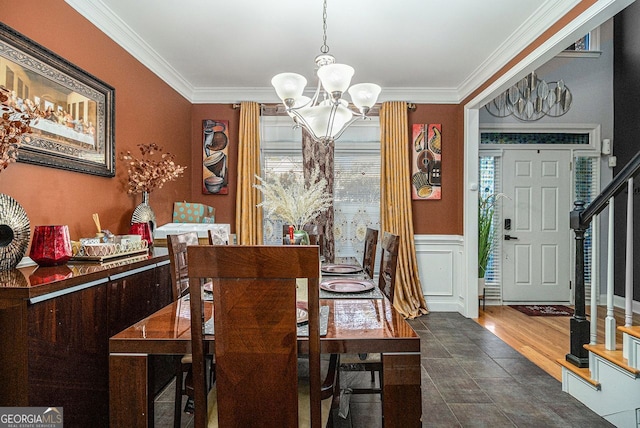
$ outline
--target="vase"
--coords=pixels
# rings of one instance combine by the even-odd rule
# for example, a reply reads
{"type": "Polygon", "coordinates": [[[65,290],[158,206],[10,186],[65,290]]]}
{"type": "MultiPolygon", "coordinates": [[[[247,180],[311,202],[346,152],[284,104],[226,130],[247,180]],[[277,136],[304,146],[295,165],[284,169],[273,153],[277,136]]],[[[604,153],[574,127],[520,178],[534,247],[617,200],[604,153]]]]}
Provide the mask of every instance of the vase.
{"type": "Polygon", "coordinates": [[[138,223],[149,223],[152,233],[156,226],[156,217],[154,212],[149,204],[149,192],[142,192],[142,201],[134,210],[132,215],[131,224],[138,223]]]}
{"type": "Polygon", "coordinates": [[[139,223],[132,223],[129,230],[129,234],[134,235],[140,235],[142,240],[146,240],[149,246],[153,246],[153,238],[151,228],[149,222],[141,222],[139,223]]]}
{"type": "Polygon", "coordinates": [[[28,246],[30,234],[30,222],[24,209],[16,200],[5,194],[0,193],[0,271],[9,270],[15,268],[25,255],[28,246]]]}
{"type": "Polygon", "coordinates": [[[309,245],[309,237],[308,232],[307,232],[303,230],[297,230],[295,231],[294,232],[294,243],[297,245],[309,245]]]}

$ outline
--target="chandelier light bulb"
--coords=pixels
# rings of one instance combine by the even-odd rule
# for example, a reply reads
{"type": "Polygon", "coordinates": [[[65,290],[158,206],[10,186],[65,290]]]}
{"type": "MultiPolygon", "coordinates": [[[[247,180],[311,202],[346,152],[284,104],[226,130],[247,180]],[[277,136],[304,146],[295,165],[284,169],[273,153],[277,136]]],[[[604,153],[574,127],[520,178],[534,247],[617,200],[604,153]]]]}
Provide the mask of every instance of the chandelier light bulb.
{"type": "Polygon", "coordinates": [[[330,94],[339,93],[341,94],[347,91],[355,71],[351,66],[344,64],[330,64],[319,68],[317,74],[321,81],[323,87],[326,92],[330,94]]]}
{"type": "Polygon", "coordinates": [[[296,73],[289,73],[285,72],[277,75],[272,78],[271,82],[274,87],[279,98],[283,101],[290,99],[294,100],[301,97],[307,82],[305,77],[296,73]]]}
{"type": "Polygon", "coordinates": [[[353,103],[361,112],[366,113],[370,108],[374,106],[381,91],[381,87],[379,85],[370,83],[362,83],[351,86],[348,91],[351,97],[353,103]]]}

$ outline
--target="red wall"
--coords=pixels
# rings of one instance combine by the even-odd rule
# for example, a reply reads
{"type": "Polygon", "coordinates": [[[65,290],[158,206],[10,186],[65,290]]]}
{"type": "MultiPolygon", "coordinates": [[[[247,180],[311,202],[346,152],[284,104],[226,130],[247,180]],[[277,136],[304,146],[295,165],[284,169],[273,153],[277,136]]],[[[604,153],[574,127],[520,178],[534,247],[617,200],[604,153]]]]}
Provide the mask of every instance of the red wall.
{"type": "MultiPolygon", "coordinates": [[[[192,172],[189,146],[191,139],[191,104],[68,5],[62,0],[38,0],[4,1],[0,2],[2,22],[115,88],[115,141],[116,157],[123,150],[137,151],[136,144],[156,142],[175,155],[178,164],[189,166],[187,172],[192,172]]],[[[10,195],[23,206],[31,222],[31,226],[47,224],[68,224],[72,239],[95,234],[92,213],[98,213],[103,227],[115,233],[126,233],[133,210],[142,197],[127,195],[125,185],[127,174],[122,161],[116,160],[116,177],[106,178],[40,166],[16,163],[0,173],[0,192],[10,195]]],[[[160,224],[170,221],[173,201],[189,199],[192,186],[188,177],[184,177],[152,193],[149,199],[160,224]]]]}

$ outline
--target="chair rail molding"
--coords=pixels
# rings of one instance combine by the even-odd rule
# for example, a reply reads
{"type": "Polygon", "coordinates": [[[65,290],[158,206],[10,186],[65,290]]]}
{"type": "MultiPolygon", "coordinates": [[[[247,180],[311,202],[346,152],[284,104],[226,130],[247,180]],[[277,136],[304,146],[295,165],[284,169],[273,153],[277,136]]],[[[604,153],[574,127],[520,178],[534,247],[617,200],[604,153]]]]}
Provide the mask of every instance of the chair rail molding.
{"type": "Polygon", "coordinates": [[[461,272],[464,265],[463,252],[463,237],[459,235],[415,235],[416,258],[423,292],[429,311],[438,312],[458,312],[464,315],[464,289],[463,285],[464,277],[461,272]]]}

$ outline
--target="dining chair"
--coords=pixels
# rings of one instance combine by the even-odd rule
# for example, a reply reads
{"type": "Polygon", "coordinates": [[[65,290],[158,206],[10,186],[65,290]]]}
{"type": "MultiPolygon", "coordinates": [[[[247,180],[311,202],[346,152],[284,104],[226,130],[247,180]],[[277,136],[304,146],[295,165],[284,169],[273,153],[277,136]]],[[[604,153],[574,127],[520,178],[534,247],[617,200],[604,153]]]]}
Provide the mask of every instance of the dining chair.
{"type": "MultiPolygon", "coordinates": [[[[185,232],[185,233],[173,235],[167,235],[167,244],[169,256],[171,276],[173,302],[179,299],[189,292],[188,281],[188,268],[187,247],[190,245],[199,245],[199,240],[196,232],[185,232]]],[[[192,357],[192,354],[185,354],[176,362],[176,381],[174,399],[174,428],[181,427],[181,416],[183,411],[181,408],[183,396],[187,395],[187,401],[184,408],[184,413],[193,413],[192,357]]],[[[210,370],[210,383],[214,381],[215,371],[213,364],[210,370]]]]}
{"type": "Polygon", "coordinates": [[[237,427],[263,427],[324,426],[329,416],[331,399],[321,400],[319,276],[319,255],[317,246],[192,246],[188,247],[191,324],[195,404],[194,427],[201,428],[208,426],[237,427]],[[202,283],[211,277],[213,286],[213,329],[215,336],[216,384],[207,395],[205,376],[205,354],[211,349],[205,340],[212,332],[205,329],[202,293],[202,283]],[[306,306],[309,337],[300,345],[309,358],[308,379],[298,378],[298,356],[296,278],[308,278],[308,301],[306,306]]]}
{"type": "MultiPolygon", "coordinates": [[[[378,287],[392,306],[393,304],[400,237],[399,236],[388,232],[384,232],[381,244],[380,271],[378,278],[378,287]]],[[[361,354],[345,354],[341,356],[340,365],[342,371],[353,371],[353,369],[369,371],[371,374],[371,382],[372,386],[368,388],[350,388],[352,394],[374,394],[381,393],[383,384],[382,357],[380,353],[363,353],[361,354]],[[375,373],[378,372],[379,387],[375,387],[375,373]]]]}
{"type": "Polygon", "coordinates": [[[375,258],[376,254],[378,237],[378,230],[369,228],[366,229],[364,246],[363,261],[362,266],[365,273],[369,279],[374,279],[375,262],[375,258]]]}
{"type": "Polygon", "coordinates": [[[230,245],[230,238],[226,231],[210,229],[208,229],[208,239],[209,245],[230,245]]]}

